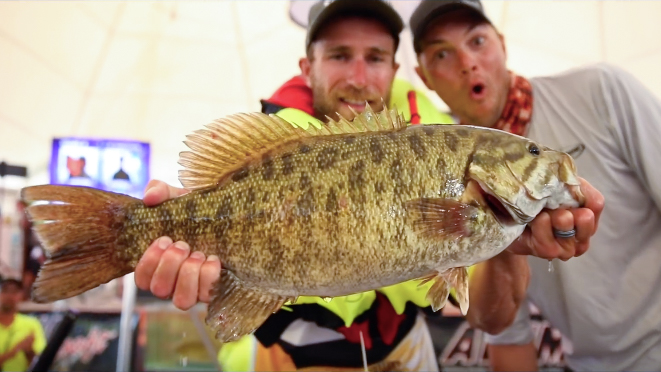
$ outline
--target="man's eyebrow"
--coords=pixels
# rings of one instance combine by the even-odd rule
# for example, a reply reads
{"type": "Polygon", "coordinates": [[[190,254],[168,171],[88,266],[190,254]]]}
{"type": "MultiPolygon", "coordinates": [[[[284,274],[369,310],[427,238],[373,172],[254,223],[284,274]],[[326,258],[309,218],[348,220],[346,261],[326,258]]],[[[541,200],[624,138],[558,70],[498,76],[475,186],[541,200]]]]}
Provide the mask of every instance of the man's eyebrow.
{"type": "Polygon", "coordinates": [[[427,47],[431,45],[440,45],[448,43],[445,40],[441,39],[435,39],[430,41],[424,40],[421,41],[421,44],[423,48],[427,47]]]}
{"type": "Polygon", "coordinates": [[[346,52],[350,51],[350,48],[347,46],[342,45],[338,45],[336,46],[332,46],[326,49],[325,52],[346,52]]]}
{"type": "MultiPolygon", "coordinates": [[[[352,49],[348,46],[342,45],[338,45],[336,46],[332,46],[326,49],[325,51],[326,53],[341,52],[351,52],[352,49]]],[[[386,49],[379,47],[370,47],[368,50],[369,52],[374,53],[385,55],[389,55],[392,54],[391,52],[386,49]]]]}
{"type": "MultiPolygon", "coordinates": [[[[431,45],[442,45],[447,43],[447,41],[441,38],[437,38],[429,41],[425,40],[421,40],[420,44],[423,49],[431,45]]],[[[483,25],[484,23],[477,22],[473,24],[464,32],[464,35],[468,34],[474,30],[476,28],[483,25]]]]}
{"type": "Polygon", "coordinates": [[[370,53],[371,52],[386,55],[388,55],[393,54],[388,50],[383,48],[377,47],[373,47],[369,48],[370,53]]]}
{"type": "Polygon", "coordinates": [[[464,35],[469,33],[475,29],[476,28],[484,25],[486,23],[482,22],[476,22],[468,28],[465,32],[464,35]]]}

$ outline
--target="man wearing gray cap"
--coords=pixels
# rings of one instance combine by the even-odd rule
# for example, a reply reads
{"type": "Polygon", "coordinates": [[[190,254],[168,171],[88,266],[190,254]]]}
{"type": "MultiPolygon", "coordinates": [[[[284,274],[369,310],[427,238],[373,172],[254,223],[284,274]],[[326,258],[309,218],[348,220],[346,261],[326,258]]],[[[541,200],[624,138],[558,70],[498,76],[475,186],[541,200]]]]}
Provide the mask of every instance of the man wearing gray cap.
{"type": "MultiPolygon", "coordinates": [[[[527,79],[507,69],[504,39],[491,23],[477,0],[457,1],[423,1],[412,15],[410,21],[419,65],[416,69],[421,79],[445,101],[461,123],[491,127],[522,135],[557,149],[584,148],[582,154],[575,155],[578,173],[605,194],[592,193],[584,209],[551,212],[544,219],[556,229],[556,244],[570,252],[577,250],[592,235],[591,249],[582,257],[564,262],[553,262],[554,270],[550,271],[548,261],[529,256],[530,280],[526,293],[514,290],[521,287],[492,281],[489,273],[471,276],[471,323],[495,335],[488,337],[490,361],[494,370],[537,370],[537,352],[534,347],[527,303],[520,300],[526,296],[563,335],[562,343],[568,367],[577,370],[661,370],[661,272],[658,267],[661,257],[661,174],[658,162],[661,157],[661,103],[638,81],[621,69],[605,64],[577,68],[554,76],[527,79]],[[610,206],[601,213],[604,198],[610,206]],[[502,327],[514,321],[508,329],[502,327]]],[[[523,236],[522,240],[554,238],[549,225],[544,238],[544,229],[523,236]]],[[[511,282],[527,280],[512,273],[511,282]]]]}

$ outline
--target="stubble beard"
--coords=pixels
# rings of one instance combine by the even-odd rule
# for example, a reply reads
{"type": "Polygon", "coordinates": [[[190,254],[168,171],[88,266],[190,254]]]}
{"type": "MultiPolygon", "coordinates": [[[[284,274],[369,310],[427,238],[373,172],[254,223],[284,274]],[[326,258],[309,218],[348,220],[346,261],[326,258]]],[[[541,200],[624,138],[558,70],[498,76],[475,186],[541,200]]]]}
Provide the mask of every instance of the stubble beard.
{"type": "MultiPolygon", "coordinates": [[[[311,87],[313,94],[313,102],[314,116],[322,122],[327,122],[327,117],[337,121],[339,120],[339,107],[334,103],[338,100],[331,94],[327,94],[321,85],[316,83],[314,77],[311,77],[311,87]]],[[[377,100],[369,106],[376,112],[382,111],[386,103],[390,101],[390,92],[381,100],[377,100]]],[[[372,96],[361,91],[356,90],[351,94],[354,96],[372,96]]],[[[356,115],[346,113],[342,116],[347,120],[353,120],[356,115]]]]}
{"type": "Polygon", "coordinates": [[[311,87],[313,94],[313,108],[315,117],[323,122],[327,122],[327,116],[334,120],[339,120],[339,115],[336,109],[335,105],[333,105],[331,97],[327,97],[322,87],[312,82],[311,87]]]}

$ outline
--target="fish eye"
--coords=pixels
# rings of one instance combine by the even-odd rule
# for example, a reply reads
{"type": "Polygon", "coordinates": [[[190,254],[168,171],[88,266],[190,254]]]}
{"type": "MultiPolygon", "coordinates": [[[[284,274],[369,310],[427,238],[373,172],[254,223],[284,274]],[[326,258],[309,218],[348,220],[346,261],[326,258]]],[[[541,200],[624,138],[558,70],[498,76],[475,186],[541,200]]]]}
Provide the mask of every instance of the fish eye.
{"type": "Polygon", "coordinates": [[[538,146],[534,144],[530,144],[528,148],[529,153],[533,155],[534,156],[539,156],[541,152],[541,151],[538,146]]]}

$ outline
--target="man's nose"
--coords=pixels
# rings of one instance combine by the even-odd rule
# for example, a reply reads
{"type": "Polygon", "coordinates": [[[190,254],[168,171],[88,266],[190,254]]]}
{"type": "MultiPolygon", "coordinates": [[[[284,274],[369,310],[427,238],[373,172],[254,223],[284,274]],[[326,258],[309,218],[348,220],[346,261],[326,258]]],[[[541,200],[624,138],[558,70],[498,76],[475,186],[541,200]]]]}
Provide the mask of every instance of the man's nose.
{"type": "Polygon", "coordinates": [[[469,72],[473,72],[477,70],[476,58],[475,58],[474,54],[468,51],[463,51],[459,50],[457,54],[458,54],[458,58],[462,74],[468,74],[469,72]]]}
{"type": "Polygon", "coordinates": [[[360,59],[356,59],[352,64],[350,68],[350,74],[349,83],[357,88],[364,88],[367,84],[367,66],[366,61],[360,59]]]}

